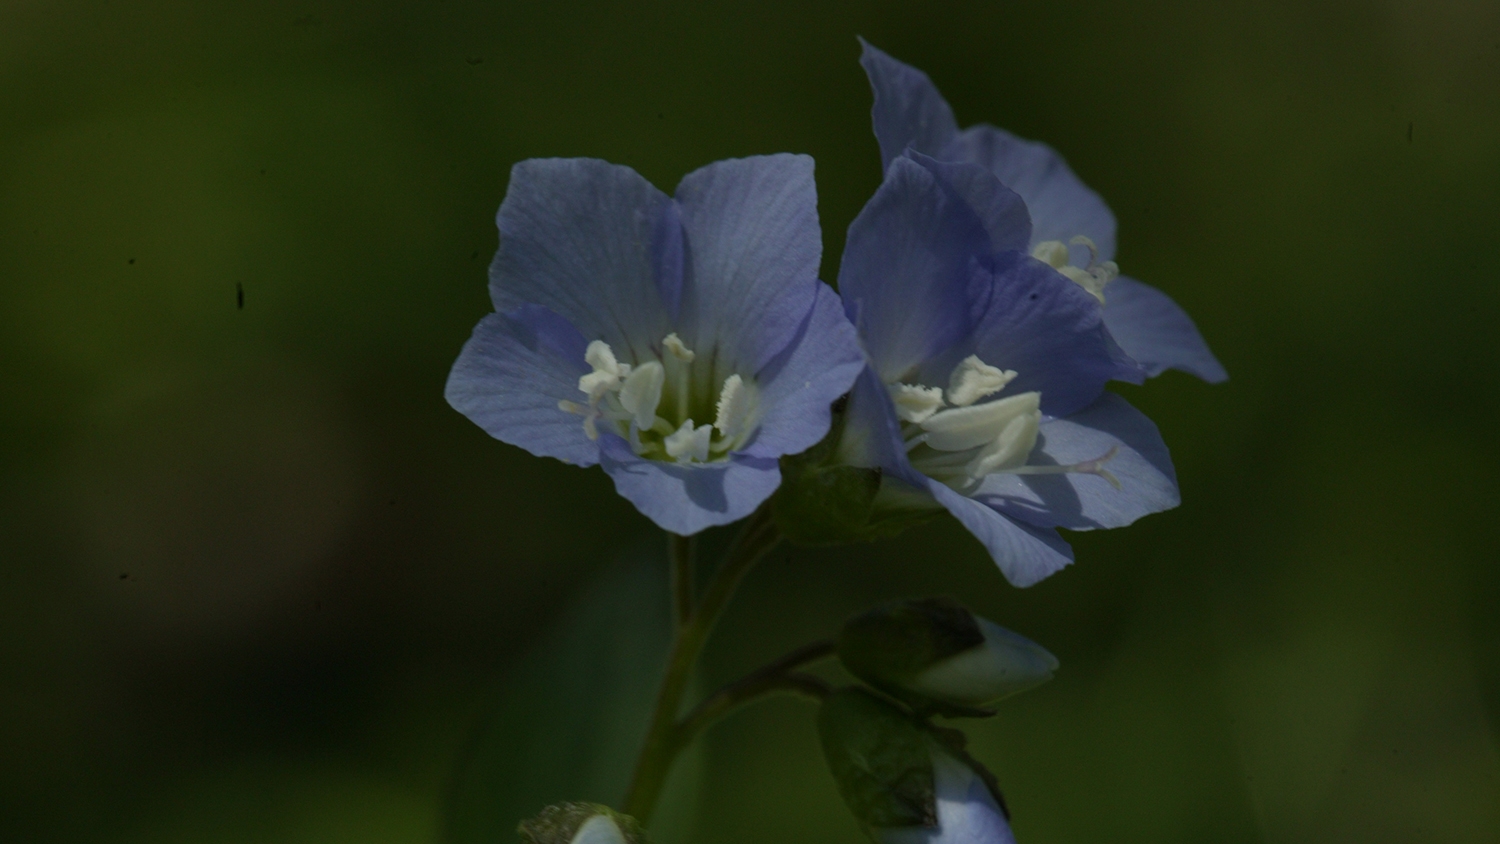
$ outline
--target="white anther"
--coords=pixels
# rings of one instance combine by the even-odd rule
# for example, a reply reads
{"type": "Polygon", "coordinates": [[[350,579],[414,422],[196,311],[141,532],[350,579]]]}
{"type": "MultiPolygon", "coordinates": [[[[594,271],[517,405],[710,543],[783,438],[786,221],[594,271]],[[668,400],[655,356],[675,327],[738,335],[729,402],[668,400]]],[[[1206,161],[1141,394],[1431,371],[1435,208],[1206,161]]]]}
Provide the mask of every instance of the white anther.
{"type": "Polygon", "coordinates": [[[577,388],[589,396],[591,404],[597,403],[601,397],[617,387],[620,381],[619,377],[611,373],[603,371],[595,371],[580,377],[577,388]]]}
{"type": "Polygon", "coordinates": [[[1034,410],[1014,417],[1007,423],[998,436],[973,459],[968,468],[970,478],[977,481],[992,473],[1014,469],[1023,465],[1035,446],[1039,431],[1040,411],[1034,410]]]}
{"type": "Polygon", "coordinates": [[[1019,394],[987,403],[943,410],[924,421],[921,426],[928,436],[926,445],[942,451],[958,451],[978,447],[995,441],[1014,418],[1036,413],[1039,407],[1040,393],[1034,391],[1019,394]]]}
{"type": "Polygon", "coordinates": [[[749,388],[738,374],[732,374],[724,382],[716,407],[716,416],[713,426],[726,439],[735,438],[743,432],[750,413],[752,396],[749,388]]]}
{"type": "Polygon", "coordinates": [[[898,417],[902,422],[920,423],[926,420],[943,407],[942,389],[935,387],[897,383],[886,386],[895,406],[898,417]]]}
{"type": "Polygon", "coordinates": [[[606,372],[623,378],[628,373],[630,368],[628,364],[623,365],[619,363],[610,346],[604,340],[594,340],[586,347],[585,361],[596,371],[606,372]]]}
{"type": "Polygon", "coordinates": [[[630,372],[630,366],[618,362],[610,346],[602,340],[594,340],[586,347],[585,362],[589,364],[593,371],[579,378],[578,388],[589,396],[591,405],[596,403],[607,393],[618,387],[621,380],[630,372]]]}
{"type": "Polygon", "coordinates": [[[1018,375],[1015,371],[1005,370],[983,363],[977,355],[971,355],[962,361],[952,372],[947,393],[947,400],[952,406],[961,407],[971,405],[976,401],[1000,391],[1018,375]]]}
{"type": "Polygon", "coordinates": [[[662,344],[665,351],[672,357],[685,363],[691,363],[695,357],[695,353],[687,348],[675,333],[671,333],[663,339],[662,344]]]}
{"type": "Polygon", "coordinates": [[[712,427],[708,425],[695,427],[692,419],[684,421],[677,431],[664,438],[663,444],[668,455],[680,463],[705,462],[708,457],[712,427]]]}
{"type": "Polygon", "coordinates": [[[656,419],[656,411],[660,402],[665,378],[665,370],[661,363],[652,360],[638,366],[624,379],[619,398],[621,406],[634,417],[635,423],[641,430],[651,429],[656,419]]]}
{"type": "Polygon", "coordinates": [[[1066,244],[1056,240],[1039,242],[1032,250],[1032,257],[1042,261],[1055,269],[1059,269],[1069,264],[1069,251],[1066,244]]]}

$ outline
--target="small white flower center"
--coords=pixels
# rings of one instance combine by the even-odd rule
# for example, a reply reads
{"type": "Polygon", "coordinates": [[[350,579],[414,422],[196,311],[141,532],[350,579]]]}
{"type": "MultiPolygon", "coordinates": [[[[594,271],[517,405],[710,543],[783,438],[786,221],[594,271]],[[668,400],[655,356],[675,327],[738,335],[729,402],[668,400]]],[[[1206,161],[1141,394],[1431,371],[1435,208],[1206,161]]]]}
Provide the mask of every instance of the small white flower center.
{"type": "Polygon", "coordinates": [[[667,335],[648,358],[633,364],[620,362],[611,347],[601,339],[590,342],[584,356],[592,371],[580,377],[577,388],[588,398],[586,404],[566,400],[559,402],[560,409],[583,416],[584,433],[591,439],[597,439],[601,422],[610,426],[630,443],[635,453],[644,457],[687,464],[723,460],[752,435],[758,420],[758,391],[754,383],[735,372],[724,378],[715,395],[695,395],[692,385],[711,380],[695,378],[694,366],[699,357],[675,333],[667,335]],[[712,423],[694,421],[712,418],[712,423]]]}
{"type": "Polygon", "coordinates": [[[972,354],[952,370],[946,395],[941,388],[898,382],[887,385],[899,418],[908,455],[915,469],[963,493],[973,492],[988,475],[999,473],[1030,474],[1082,472],[1100,475],[1117,487],[1119,482],[1102,466],[1114,456],[1114,450],[1098,459],[1068,466],[1026,465],[1038,439],[1041,420],[1039,392],[1030,391],[988,401],[979,401],[1003,390],[1018,374],[1014,371],[992,367],[972,354]]]}
{"type": "Polygon", "coordinates": [[[1082,287],[1103,303],[1105,286],[1119,274],[1118,265],[1113,261],[1098,262],[1098,248],[1089,238],[1081,235],[1072,238],[1068,243],[1086,247],[1091,255],[1087,267],[1080,268],[1070,263],[1068,245],[1060,241],[1042,241],[1032,249],[1032,257],[1042,261],[1082,287]]]}

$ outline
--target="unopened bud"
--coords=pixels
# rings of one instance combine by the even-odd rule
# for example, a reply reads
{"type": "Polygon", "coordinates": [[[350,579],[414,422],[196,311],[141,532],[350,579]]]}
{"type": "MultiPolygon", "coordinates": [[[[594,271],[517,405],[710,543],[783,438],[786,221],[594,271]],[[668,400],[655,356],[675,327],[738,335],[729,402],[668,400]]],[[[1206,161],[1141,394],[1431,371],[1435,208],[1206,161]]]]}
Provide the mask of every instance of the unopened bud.
{"type": "Polygon", "coordinates": [[[936,814],[936,824],[926,827],[889,827],[872,830],[872,837],[880,844],[1016,844],[1005,813],[985,779],[969,765],[950,754],[935,747],[931,750],[936,814]]]}
{"type": "Polygon", "coordinates": [[[993,779],[963,749],[963,737],[954,731],[936,729],[867,690],[852,688],[836,691],[823,702],[817,722],[825,755],[842,797],[871,839],[879,844],[1015,844],[993,779]]]}
{"type": "Polygon", "coordinates": [[[632,818],[599,804],[576,802],[567,802],[546,807],[536,817],[521,823],[517,830],[524,844],[644,844],[646,838],[638,823],[632,818]]]}
{"type": "Polygon", "coordinates": [[[1059,665],[1055,657],[1038,644],[975,615],[951,598],[929,598],[905,601],[871,610],[847,622],[838,639],[838,655],[847,669],[862,680],[921,711],[934,711],[952,715],[988,715],[983,708],[1048,680],[1059,665]]]}

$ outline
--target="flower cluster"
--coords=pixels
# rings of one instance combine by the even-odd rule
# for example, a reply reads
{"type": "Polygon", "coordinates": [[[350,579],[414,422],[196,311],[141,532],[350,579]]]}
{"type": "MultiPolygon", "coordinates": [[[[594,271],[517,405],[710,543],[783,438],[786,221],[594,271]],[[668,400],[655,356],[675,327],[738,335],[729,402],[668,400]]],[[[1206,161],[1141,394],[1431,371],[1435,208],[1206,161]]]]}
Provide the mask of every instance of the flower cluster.
{"type": "MultiPolygon", "coordinates": [[[[811,158],[780,154],[717,162],[687,175],[670,198],[627,167],[590,159],[528,160],[515,165],[497,220],[502,242],[489,271],[494,313],[481,320],[455,364],[446,388],[449,402],[493,436],[541,456],[605,469],[620,494],[665,530],[682,537],[760,513],[783,535],[805,542],[869,540],[946,510],[978,538],[1013,585],[1030,586],[1072,562],[1072,551],[1057,531],[1114,528],[1179,504],[1170,455],[1153,422],[1105,387],[1111,380],[1137,384],[1173,368],[1215,383],[1227,377],[1189,318],[1167,295],[1120,272],[1112,212],[1051,148],[984,124],[962,129],[928,76],[863,43],[884,180],[849,228],[836,292],[816,277],[822,250],[811,158]]],[[[1049,678],[1057,661],[1040,647],[949,602],[927,601],[881,610],[849,623],[837,644],[842,664],[863,685],[821,694],[823,745],[847,802],[876,841],[1013,842],[995,779],[964,751],[961,735],[930,725],[931,715],[983,716],[994,701],[1049,678]]],[[[606,809],[569,803],[525,828],[531,840],[634,841],[606,809]]],[[[671,731],[683,684],[665,682],[657,725],[671,731]]],[[[637,778],[632,797],[649,812],[651,788],[637,778]]],[[[646,778],[664,776],[662,759],[653,757],[646,778]]],[[[656,735],[658,749],[682,743],[656,735]]],[[[816,679],[786,682],[817,690],[816,679]]]]}

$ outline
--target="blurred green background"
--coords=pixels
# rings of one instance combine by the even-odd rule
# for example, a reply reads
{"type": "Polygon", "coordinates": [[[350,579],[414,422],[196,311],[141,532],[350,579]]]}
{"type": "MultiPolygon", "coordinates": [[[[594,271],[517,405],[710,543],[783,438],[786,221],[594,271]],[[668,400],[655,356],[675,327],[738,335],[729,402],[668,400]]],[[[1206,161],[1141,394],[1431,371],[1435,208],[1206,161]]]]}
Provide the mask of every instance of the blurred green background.
{"type": "MultiPolygon", "coordinates": [[[[439,842],[475,753],[514,734],[570,736],[577,707],[545,705],[549,688],[595,700],[615,652],[648,663],[658,604],[621,614],[620,560],[661,550],[650,524],[614,495],[607,479],[493,442],[441,399],[447,368],[488,304],[484,268],[497,243],[492,221],[512,163],[531,156],[595,156],[631,165],[668,191],[684,173],[718,158],[791,150],[817,158],[826,278],[834,278],[844,230],[880,177],[855,34],[930,72],[965,124],[988,121],[1056,146],[1118,214],[1123,271],[1164,288],[1191,312],[1232,375],[1217,388],[1174,373],[1123,394],[1157,420],[1176,456],[1185,504],[1124,530],[1072,536],[1080,563],[1028,591],[1008,587],[977,544],[948,520],[876,546],[778,553],[751,576],[709,649],[704,683],[721,681],[835,627],[844,615],[892,595],[948,593],[1045,644],[1063,660],[1060,676],[970,732],[1008,792],[1021,842],[1494,842],[1500,838],[1500,575],[1496,534],[1500,176],[1500,5],[1491,2],[867,3],[135,2],[9,0],[0,9],[0,299],[0,840],[31,842],[439,842]]],[[[697,842],[860,841],[821,763],[807,704],[779,698],[721,724],[694,761],[697,842]]]]}

